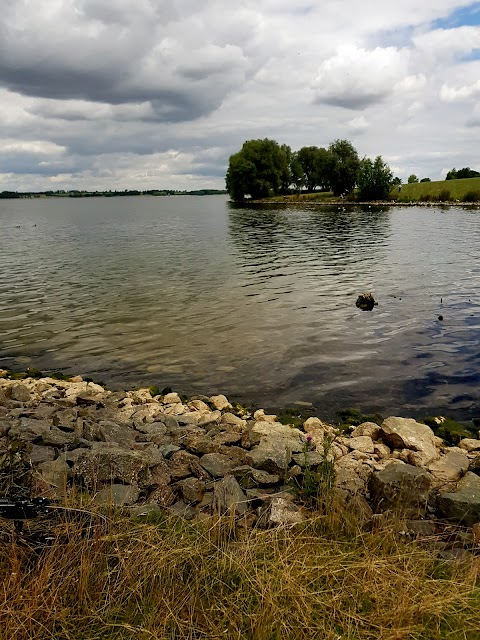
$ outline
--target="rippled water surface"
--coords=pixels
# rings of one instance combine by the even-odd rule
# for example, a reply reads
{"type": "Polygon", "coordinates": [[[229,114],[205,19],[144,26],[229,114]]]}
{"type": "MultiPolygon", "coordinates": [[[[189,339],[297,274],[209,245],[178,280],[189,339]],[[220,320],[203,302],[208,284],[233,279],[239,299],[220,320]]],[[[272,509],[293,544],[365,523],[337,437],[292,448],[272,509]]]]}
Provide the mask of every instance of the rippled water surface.
{"type": "Polygon", "coordinates": [[[27,366],[89,375],[115,388],[156,383],[189,393],[224,392],[243,400],[276,407],[297,401],[313,401],[320,415],[331,416],[338,407],[354,406],[389,413],[418,415],[433,411],[463,418],[480,415],[480,258],[480,211],[463,209],[410,208],[372,209],[279,208],[247,209],[231,207],[223,196],[207,197],[54,199],[0,201],[0,366],[23,368],[27,366]],[[370,289],[380,304],[371,312],[362,312],[354,306],[358,293],[370,289]]]}

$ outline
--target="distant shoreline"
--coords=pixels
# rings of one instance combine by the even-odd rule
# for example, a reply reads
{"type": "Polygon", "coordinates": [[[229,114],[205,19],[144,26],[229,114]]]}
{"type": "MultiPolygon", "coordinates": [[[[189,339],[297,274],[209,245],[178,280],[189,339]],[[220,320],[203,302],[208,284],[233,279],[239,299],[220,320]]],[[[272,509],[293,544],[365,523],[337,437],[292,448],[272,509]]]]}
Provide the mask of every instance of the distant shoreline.
{"type": "Polygon", "coordinates": [[[31,199],[56,198],[79,198],[102,197],[124,197],[145,196],[164,197],[189,195],[190,196],[227,195],[227,190],[203,189],[188,191],[166,190],[153,190],[141,191],[135,190],[113,191],[79,191],[75,190],[65,191],[22,192],[8,191],[0,192],[0,199],[31,199]]]}

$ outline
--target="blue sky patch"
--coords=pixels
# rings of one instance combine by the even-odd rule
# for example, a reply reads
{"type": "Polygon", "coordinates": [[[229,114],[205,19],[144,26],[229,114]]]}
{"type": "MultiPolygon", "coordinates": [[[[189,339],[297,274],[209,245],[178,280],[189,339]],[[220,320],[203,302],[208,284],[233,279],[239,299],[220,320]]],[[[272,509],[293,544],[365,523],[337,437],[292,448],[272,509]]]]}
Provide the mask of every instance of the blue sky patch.
{"type": "Polygon", "coordinates": [[[437,20],[432,23],[432,29],[445,29],[456,28],[462,26],[476,26],[480,25],[480,2],[474,2],[468,6],[457,9],[445,17],[437,20]]]}

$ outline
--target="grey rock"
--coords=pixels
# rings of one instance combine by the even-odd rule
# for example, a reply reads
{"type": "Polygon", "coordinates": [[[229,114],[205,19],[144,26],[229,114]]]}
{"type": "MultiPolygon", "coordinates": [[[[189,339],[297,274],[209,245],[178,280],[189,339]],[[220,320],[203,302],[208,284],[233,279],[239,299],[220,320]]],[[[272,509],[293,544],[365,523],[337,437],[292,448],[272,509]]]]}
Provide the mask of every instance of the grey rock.
{"type": "Polygon", "coordinates": [[[413,520],[409,519],[411,520],[406,520],[404,524],[406,532],[410,535],[415,536],[421,536],[430,537],[435,535],[436,531],[436,527],[435,523],[430,520],[413,520]]]}
{"type": "Polygon", "coordinates": [[[52,426],[49,430],[44,432],[41,438],[42,442],[44,446],[50,446],[58,448],[66,448],[73,449],[77,445],[78,439],[75,435],[71,433],[67,433],[61,430],[57,427],[52,426]]]}
{"type": "Polygon", "coordinates": [[[455,451],[449,451],[446,455],[430,464],[428,468],[436,480],[437,479],[446,482],[456,482],[465,474],[469,467],[469,460],[466,455],[455,451]]]}
{"type": "Polygon", "coordinates": [[[156,488],[153,492],[149,494],[149,501],[157,503],[159,506],[164,508],[173,505],[176,499],[175,494],[173,490],[170,486],[161,486],[156,488]]]}
{"type": "Polygon", "coordinates": [[[351,433],[352,438],[364,436],[369,436],[371,439],[376,441],[380,437],[381,427],[375,423],[369,422],[365,422],[355,427],[351,433]]]}
{"type": "Polygon", "coordinates": [[[187,520],[192,520],[196,517],[197,513],[195,509],[190,505],[186,504],[182,501],[178,501],[172,506],[168,508],[168,512],[173,516],[187,520]]]}
{"type": "Polygon", "coordinates": [[[150,471],[151,476],[149,482],[150,482],[150,486],[155,487],[163,486],[169,484],[171,480],[170,470],[165,462],[161,462],[152,467],[150,471]]]}
{"type": "Polygon", "coordinates": [[[471,472],[467,472],[465,476],[459,481],[455,492],[440,492],[438,499],[439,508],[444,517],[461,523],[466,525],[471,526],[480,521],[480,477],[471,472]]]}
{"type": "Polygon", "coordinates": [[[296,464],[303,468],[307,466],[312,467],[316,467],[322,463],[324,459],[324,455],[316,451],[309,451],[293,455],[292,457],[296,464]]]}
{"type": "Polygon", "coordinates": [[[198,458],[194,455],[185,451],[180,450],[172,455],[168,462],[169,471],[173,480],[180,480],[193,474],[195,469],[199,462],[198,458]]]}
{"type": "Polygon", "coordinates": [[[51,426],[49,422],[42,420],[38,420],[30,418],[20,418],[20,423],[12,426],[9,432],[9,438],[18,438],[22,440],[33,441],[38,439],[50,430],[51,426]]]}
{"type": "Polygon", "coordinates": [[[251,466],[268,472],[275,475],[285,475],[291,458],[291,451],[286,447],[285,442],[281,439],[273,439],[262,442],[253,448],[249,454],[251,466]]]}
{"type": "Polygon", "coordinates": [[[426,511],[433,477],[427,472],[414,466],[405,464],[391,463],[383,470],[375,473],[371,476],[369,485],[372,503],[376,511],[392,510],[410,516],[424,515],[426,511]]]}
{"type": "Polygon", "coordinates": [[[29,463],[35,466],[44,462],[51,461],[55,459],[55,449],[51,447],[41,446],[33,444],[31,450],[29,454],[29,463]]]}
{"type": "Polygon", "coordinates": [[[247,425],[245,420],[231,413],[224,413],[221,418],[220,423],[227,425],[236,426],[242,428],[247,425]]]}
{"type": "Polygon", "coordinates": [[[232,470],[235,465],[230,458],[229,459],[226,455],[215,453],[204,454],[200,459],[200,465],[213,476],[218,478],[227,475],[232,470]]]}
{"type": "Polygon", "coordinates": [[[363,453],[372,454],[374,453],[374,443],[371,437],[367,435],[363,435],[350,438],[346,443],[349,448],[363,453]]]}
{"type": "Polygon", "coordinates": [[[138,487],[134,486],[118,484],[113,484],[100,490],[95,496],[93,502],[99,505],[108,505],[121,506],[132,505],[137,501],[140,494],[138,487]]]}
{"type": "Polygon", "coordinates": [[[12,425],[11,422],[4,420],[0,420],[0,437],[4,437],[8,434],[10,430],[12,425]]]}
{"type": "Polygon", "coordinates": [[[164,458],[169,459],[172,455],[178,451],[180,451],[180,447],[170,444],[165,444],[163,445],[159,445],[159,447],[158,447],[164,458]]]}
{"type": "Polygon", "coordinates": [[[167,426],[162,422],[156,422],[145,424],[141,424],[135,428],[140,432],[152,436],[162,436],[166,434],[167,430],[167,426]]]}
{"type": "Polygon", "coordinates": [[[14,384],[11,388],[11,399],[24,403],[31,401],[31,393],[25,385],[21,384],[14,384]]]}
{"type": "Polygon", "coordinates": [[[214,485],[214,508],[219,514],[234,513],[237,515],[243,515],[247,510],[247,499],[241,488],[235,478],[230,475],[228,475],[214,485]]]}
{"type": "Polygon", "coordinates": [[[106,443],[94,443],[95,447],[90,450],[82,450],[74,464],[73,473],[77,476],[82,478],[87,487],[94,487],[98,483],[106,482],[144,485],[148,485],[151,478],[149,467],[150,461],[143,456],[141,452],[126,450],[114,444],[110,445],[106,443]]]}
{"type": "Polygon", "coordinates": [[[44,481],[51,491],[56,497],[63,498],[65,495],[68,478],[69,478],[70,470],[67,463],[60,459],[51,461],[47,461],[39,464],[36,469],[40,476],[40,479],[44,481]]]}
{"type": "Polygon", "coordinates": [[[123,447],[129,448],[135,440],[136,436],[135,431],[127,426],[110,421],[100,421],[97,432],[100,439],[105,442],[113,442],[118,444],[123,447]]]}
{"type": "Polygon", "coordinates": [[[141,520],[147,520],[161,516],[162,510],[157,502],[153,502],[142,505],[135,506],[130,509],[130,514],[133,518],[137,518],[141,520]]]}

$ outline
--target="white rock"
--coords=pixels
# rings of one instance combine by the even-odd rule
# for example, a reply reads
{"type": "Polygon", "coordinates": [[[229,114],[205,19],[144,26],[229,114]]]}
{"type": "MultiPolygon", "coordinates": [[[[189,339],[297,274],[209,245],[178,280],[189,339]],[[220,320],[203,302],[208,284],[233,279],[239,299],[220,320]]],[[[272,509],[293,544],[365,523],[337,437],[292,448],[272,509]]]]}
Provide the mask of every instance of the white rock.
{"type": "Polygon", "coordinates": [[[211,395],[210,400],[213,405],[217,410],[222,411],[226,409],[232,409],[233,407],[226,397],[227,396],[221,395],[215,395],[217,396],[212,396],[211,395]]]}
{"type": "Polygon", "coordinates": [[[480,450],[480,440],[478,439],[469,439],[465,438],[467,439],[462,439],[459,444],[459,447],[469,452],[473,451],[480,450]]]}
{"type": "Polygon", "coordinates": [[[374,445],[373,441],[371,437],[366,435],[361,435],[348,439],[348,445],[350,449],[367,454],[374,454],[374,445]]]}
{"type": "Polygon", "coordinates": [[[166,394],[163,398],[162,401],[163,404],[181,404],[181,400],[178,394],[174,392],[166,394]]]}
{"type": "Polygon", "coordinates": [[[381,430],[381,436],[383,441],[396,449],[407,449],[413,452],[410,456],[409,463],[416,466],[425,466],[439,457],[439,450],[437,449],[435,436],[432,430],[426,425],[419,423],[412,419],[396,417],[389,417],[382,423],[381,430]]]}
{"type": "Polygon", "coordinates": [[[351,434],[352,438],[363,436],[369,436],[372,440],[376,440],[379,438],[381,429],[380,430],[380,426],[375,423],[371,422],[365,422],[355,427],[351,434]]]}

